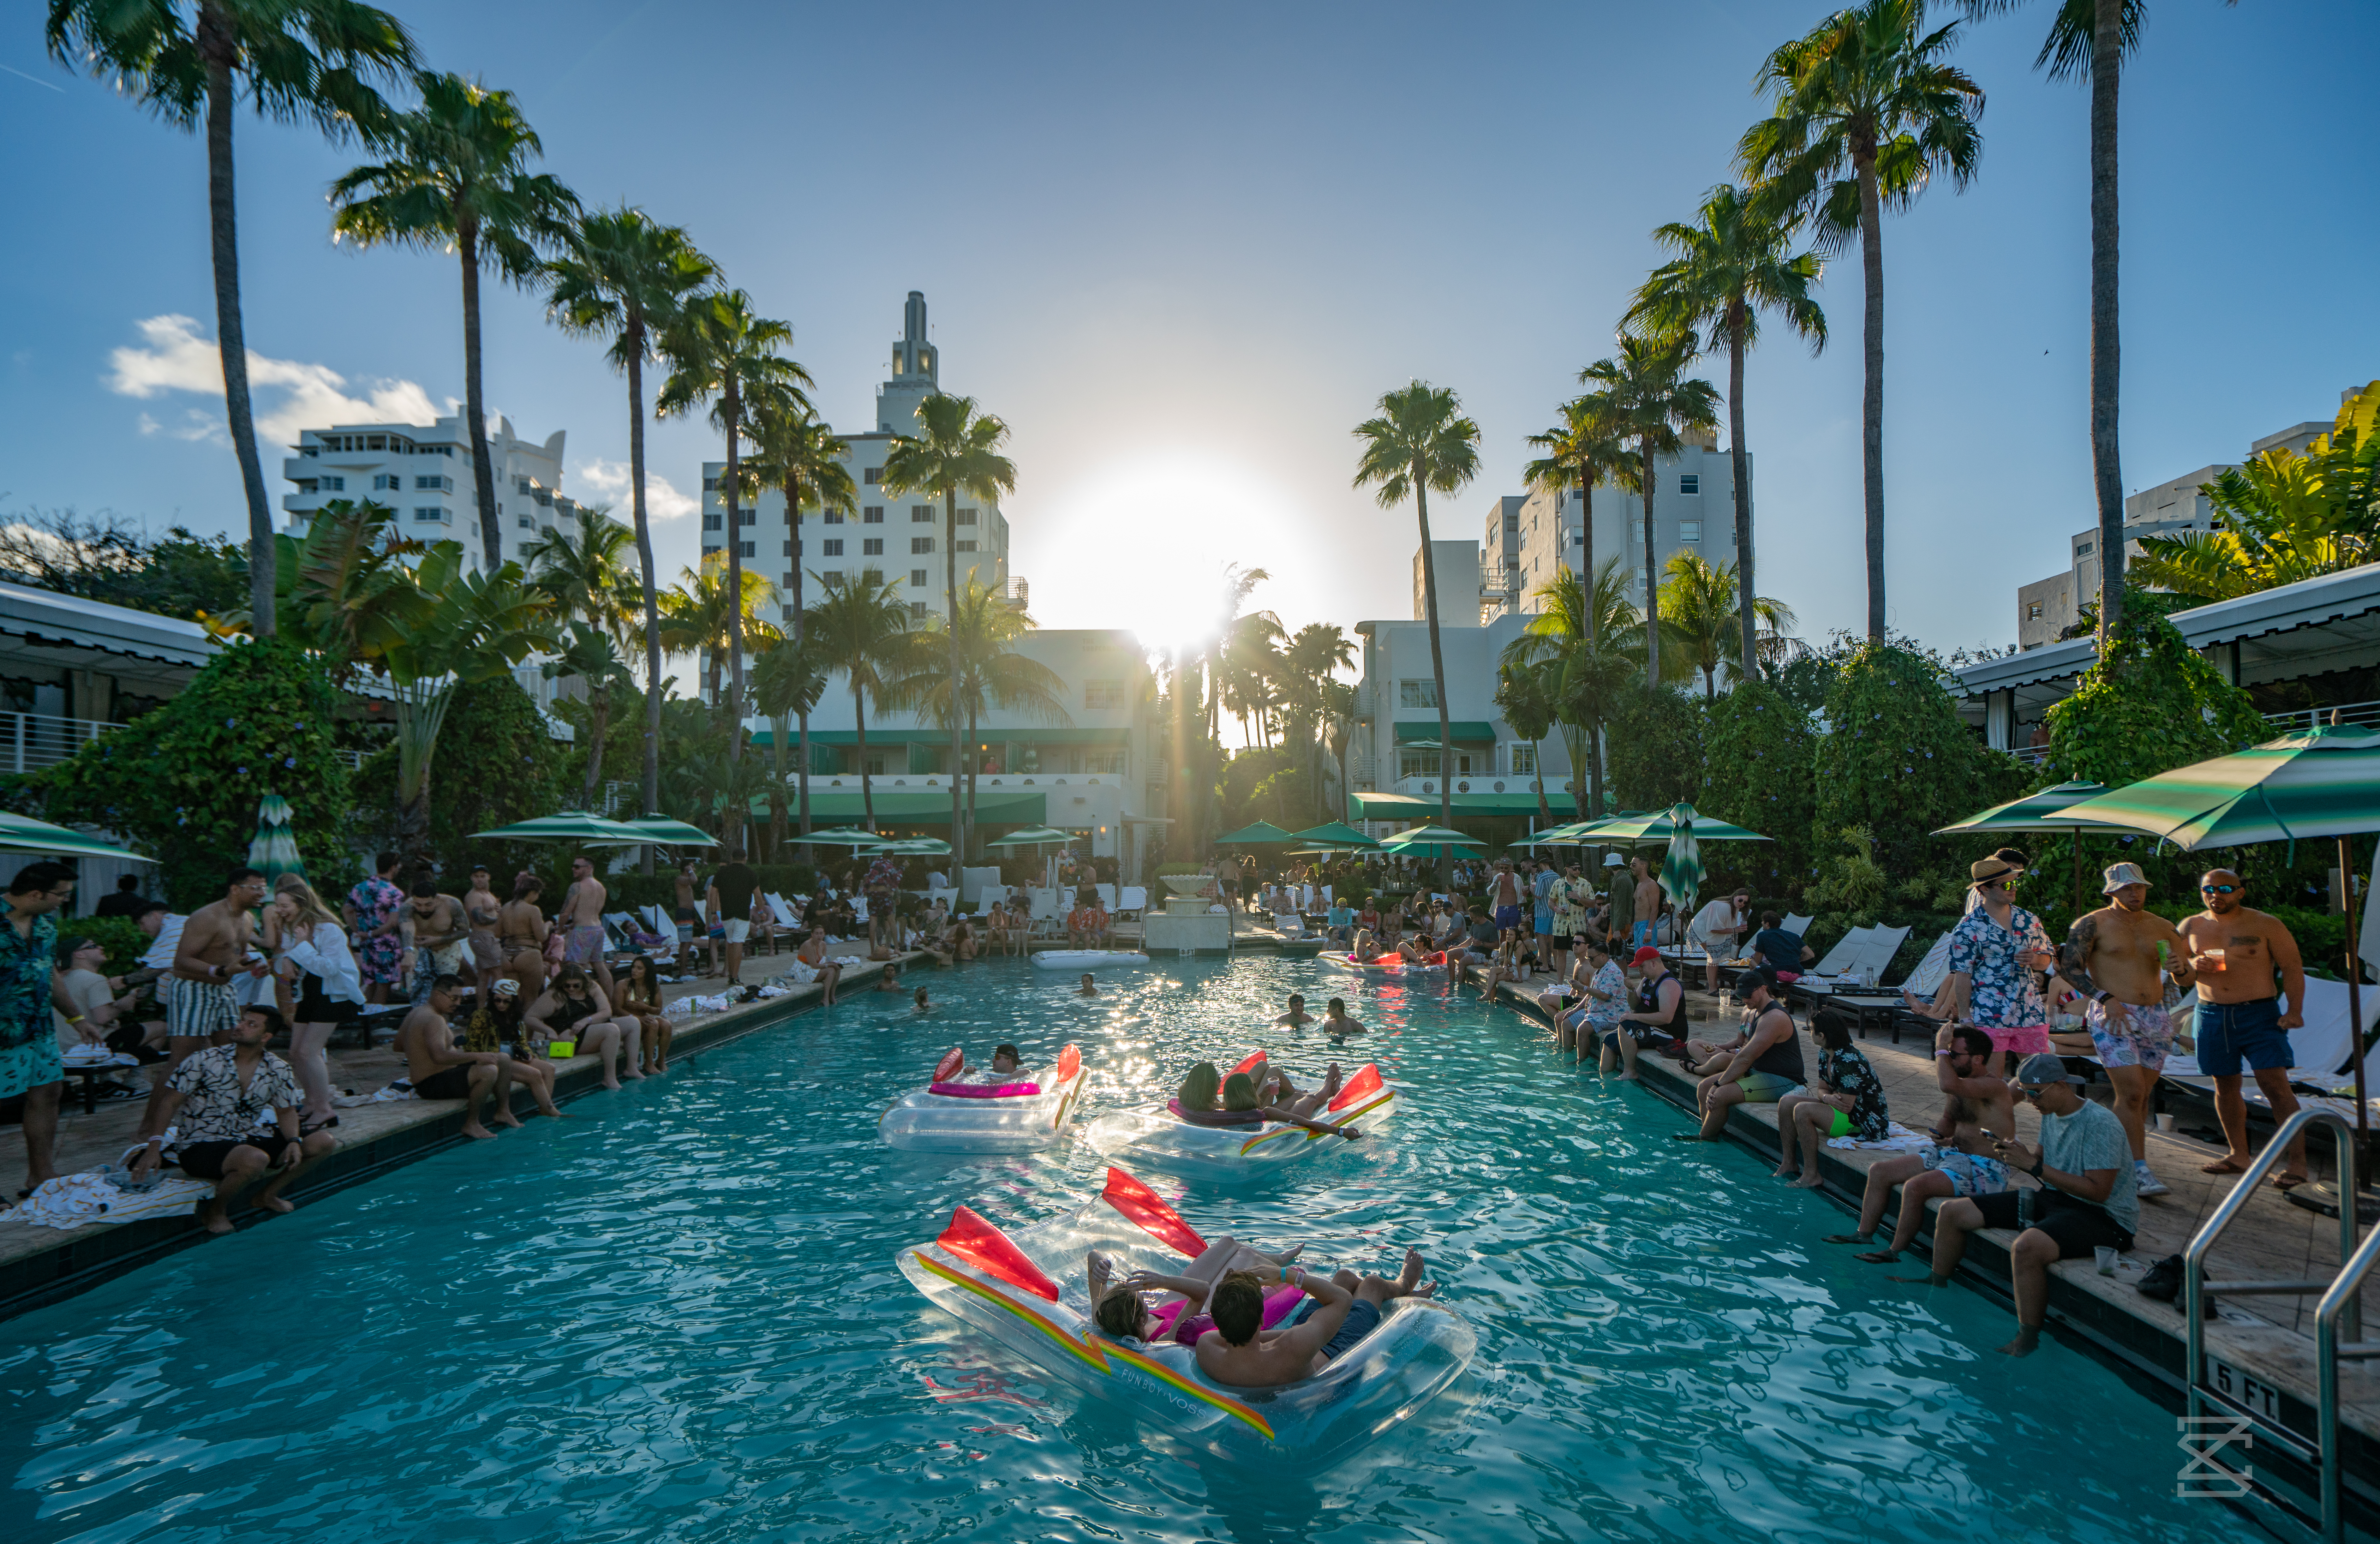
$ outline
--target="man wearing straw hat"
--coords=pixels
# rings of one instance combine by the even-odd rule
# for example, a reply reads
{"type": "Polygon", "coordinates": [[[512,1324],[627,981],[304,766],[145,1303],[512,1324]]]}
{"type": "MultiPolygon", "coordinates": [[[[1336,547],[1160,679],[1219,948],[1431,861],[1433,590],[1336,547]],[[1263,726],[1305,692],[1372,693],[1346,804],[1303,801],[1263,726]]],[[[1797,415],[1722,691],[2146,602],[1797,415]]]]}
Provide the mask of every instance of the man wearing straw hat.
{"type": "Polygon", "coordinates": [[[2166,974],[2185,988],[2193,983],[2188,943],[2172,923],[2144,908],[2150,886],[2138,864],[2121,861],[2105,869],[2103,890],[2111,905],[2082,916],[2073,924],[2060,956],[2060,976],[2088,1000],[2084,1019],[2115,1092],[2115,1111],[2130,1140],[2139,1196],[2151,1197],[2167,1193],[2145,1161],[2145,1130],[2149,1099],[2176,1039],[2176,1026],[2164,1004],[2166,974]]]}

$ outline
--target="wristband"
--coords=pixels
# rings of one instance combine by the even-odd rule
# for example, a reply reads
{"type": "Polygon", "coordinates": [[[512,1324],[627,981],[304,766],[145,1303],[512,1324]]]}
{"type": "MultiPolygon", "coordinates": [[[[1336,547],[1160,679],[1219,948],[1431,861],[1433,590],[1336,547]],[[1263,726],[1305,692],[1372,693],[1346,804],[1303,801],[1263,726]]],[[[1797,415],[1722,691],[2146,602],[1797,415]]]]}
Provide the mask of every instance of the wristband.
{"type": "Polygon", "coordinates": [[[1948,1049],[1937,1049],[1932,1053],[1938,1058],[1951,1057],[1957,1054],[1955,1051],[1948,1049]]]}
{"type": "Polygon", "coordinates": [[[2092,1000],[2095,1004],[2104,1004],[2113,997],[2110,991],[2102,990],[2095,994],[2092,1000]]]}
{"type": "Polygon", "coordinates": [[[162,1134],[148,1138],[146,1145],[154,1147],[162,1146],[164,1139],[162,1134]]]}
{"type": "Polygon", "coordinates": [[[85,1022],[85,1015],[78,1015],[67,1017],[67,1022],[70,1025],[78,1025],[85,1022]]]}

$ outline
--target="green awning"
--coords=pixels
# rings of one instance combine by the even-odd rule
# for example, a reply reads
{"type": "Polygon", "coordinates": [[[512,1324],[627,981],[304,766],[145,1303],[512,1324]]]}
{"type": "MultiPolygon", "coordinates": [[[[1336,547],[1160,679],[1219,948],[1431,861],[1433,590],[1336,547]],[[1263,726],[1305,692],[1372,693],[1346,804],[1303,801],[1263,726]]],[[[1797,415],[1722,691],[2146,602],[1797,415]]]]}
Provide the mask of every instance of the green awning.
{"type": "MultiPolygon", "coordinates": [[[[872,796],[878,825],[949,825],[951,806],[948,788],[888,790],[879,787],[872,796]]],[[[1043,794],[979,788],[975,803],[975,821],[981,826],[1042,825],[1047,822],[1046,803],[1043,794]]],[[[860,793],[854,787],[836,789],[826,786],[827,779],[812,777],[810,805],[814,826],[858,825],[865,817],[860,793]]],[[[790,786],[785,793],[789,813],[798,810],[798,794],[790,786]]],[[[753,813],[764,816],[769,806],[765,798],[755,800],[753,813]]]]}
{"type": "MultiPolygon", "coordinates": [[[[1498,739],[1493,723],[1488,721],[1451,721],[1447,726],[1451,744],[1493,744],[1498,739]]],[[[1439,725],[1435,719],[1421,721],[1399,721],[1393,724],[1395,740],[1399,743],[1439,740],[1439,725]]]]}
{"type": "MultiPolygon", "coordinates": [[[[1408,796],[1384,793],[1358,792],[1352,795],[1350,821],[1376,820],[1436,821],[1440,802],[1436,796],[1408,796]]],[[[1535,815],[1538,808],[1536,792],[1524,789],[1500,794],[1489,792],[1454,793],[1451,806],[1457,815],[1505,818],[1535,815]]],[[[1550,808],[1557,819],[1572,812],[1565,796],[1549,794],[1550,808]]]]}
{"type": "MultiPolygon", "coordinates": [[[[1048,728],[998,729],[979,727],[975,737],[978,745],[1124,745],[1130,741],[1131,728],[1048,728]]],[[[915,745],[947,747],[951,740],[948,730],[936,728],[870,729],[866,736],[870,748],[915,745]]],[[[813,746],[848,747],[857,745],[857,731],[811,729],[808,737],[813,746]]],[[[752,735],[750,744],[766,747],[773,744],[773,730],[762,728],[752,735]]],[[[798,735],[788,733],[787,746],[798,745],[798,735]]]]}

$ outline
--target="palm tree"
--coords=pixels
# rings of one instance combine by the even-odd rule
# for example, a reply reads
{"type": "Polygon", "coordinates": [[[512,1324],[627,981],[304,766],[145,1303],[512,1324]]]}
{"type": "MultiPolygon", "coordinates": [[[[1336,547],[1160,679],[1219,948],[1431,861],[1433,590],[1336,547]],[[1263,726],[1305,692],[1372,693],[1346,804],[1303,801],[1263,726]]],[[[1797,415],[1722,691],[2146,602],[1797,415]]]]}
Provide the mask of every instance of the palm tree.
{"type": "MultiPolygon", "coordinates": [[[[1386,509],[1412,496],[1416,505],[1427,615],[1439,726],[1441,825],[1451,825],[1451,738],[1438,600],[1426,492],[1455,492],[1478,472],[1478,426],[1462,414],[1455,393],[1416,381],[1378,399],[1379,415],[1357,426],[1354,432],[1364,444],[1354,486],[1379,485],[1376,502],[1386,509]]],[[[1451,854],[1440,853],[1441,887],[1451,889],[1451,854]]]]}
{"type": "MultiPolygon", "coordinates": [[[[784,412],[809,407],[800,389],[816,385],[803,366],[776,353],[779,346],[791,344],[791,331],[783,322],[757,317],[746,291],[735,290],[706,294],[684,304],[659,345],[673,369],[656,402],[656,417],[683,416],[715,397],[710,418],[725,437],[725,468],[720,482],[725,506],[723,552],[729,589],[741,591],[742,574],[739,456],[748,406],[784,412]]],[[[745,699],[743,657],[745,635],[741,610],[731,610],[726,640],[730,688],[739,714],[745,699]]],[[[740,759],[742,735],[731,735],[727,753],[730,761],[740,759]]]]}
{"type": "Polygon", "coordinates": [[[714,716],[731,723],[740,717],[743,695],[723,690],[721,681],[730,638],[739,635],[763,640],[775,635],[760,614],[775,591],[766,576],[747,569],[735,576],[738,587],[731,589],[724,556],[714,553],[703,559],[699,569],[681,569],[681,585],[660,597],[663,619],[661,642],[671,650],[697,652],[706,656],[705,667],[714,716]],[[730,605],[728,596],[741,593],[741,606],[730,605]]]}
{"type": "MultiPolygon", "coordinates": [[[[546,678],[577,677],[586,685],[589,718],[587,769],[579,808],[598,812],[613,688],[620,684],[633,685],[634,678],[620,653],[616,633],[598,623],[572,619],[566,626],[564,646],[558,655],[540,667],[546,678]]],[[[537,587],[551,597],[552,590],[541,584],[537,587]]]]}
{"type": "Polygon", "coordinates": [[[1340,796],[1338,810],[1334,818],[1344,820],[1351,812],[1345,808],[1349,784],[1346,758],[1356,720],[1357,689],[1354,684],[1334,679],[1325,679],[1320,686],[1321,710],[1325,725],[1325,749],[1336,765],[1340,796]]]}
{"type": "MultiPolygon", "coordinates": [[[[1524,469],[1524,483],[1558,497],[1562,489],[1575,482],[1581,490],[1583,507],[1581,583],[1595,563],[1593,490],[1597,481],[1626,481],[1637,478],[1638,456],[1627,448],[1626,433],[1615,423],[1609,393],[1589,393],[1562,405],[1563,424],[1528,439],[1527,444],[1548,453],[1544,457],[1528,462],[1524,469]]],[[[1594,643],[1595,611],[1582,597],[1582,607],[1591,633],[1585,641],[1594,643]]]]}
{"type": "MultiPolygon", "coordinates": [[[[793,549],[790,638],[799,645],[805,633],[805,598],[801,565],[805,553],[798,521],[807,501],[820,509],[850,513],[856,506],[856,492],[846,461],[850,445],[808,409],[772,399],[752,418],[749,432],[757,453],[745,468],[756,484],[778,487],[783,492],[793,549]]],[[[812,829],[809,803],[808,708],[802,708],[795,716],[798,723],[797,774],[799,782],[798,830],[806,836],[812,829]]]]}
{"type": "Polygon", "coordinates": [[[1636,480],[1642,505],[1648,680],[1661,676],[1658,620],[1659,577],[1656,569],[1655,490],[1660,456],[1677,456],[1684,444],[1680,431],[1714,431],[1717,423],[1717,394],[1706,381],[1680,379],[1695,351],[1692,338],[1649,339],[1621,334],[1617,340],[1620,357],[1597,361],[1581,372],[1581,380],[1603,387],[1613,428],[1636,441],[1636,480]]]}
{"type": "Polygon", "coordinates": [[[285,122],[308,120],[335,140],[386,111],[369,81],[394,79],[416,62],[413,40],[394,15],[351,0],[194,0],[188,12],[175,0],[127,5],[118,0],[49,0],[44,39],[51,56],[105,79],[171,126],[188,132],[204,123],[212,265],[226,419],[240,470],[249,519],[250,613],[260,636],[271,636],[275,623],[274,527],[253,426],[238,271],[232,117],[242,89],[262,115],[285,122]]]}
{"type": "MultiPolygon", "coordinates": [[[[956,498],[962,493],[989,502],[1015,490],[1014,463],[998,452],[1010,432],[999,418],[978,413],[974,399],[939,394],[927,397],[916,410],[919,434],[892,436],[881,475],[887,492],[941,494],[945,507],[941,540],[945,559],[945,614],[955,622],[959,593],[956,574],[956,498]]],[[[953,862],[964,865],[966,847],[960,818],[959,772],[964,755],[957,715],[950,719],[953,862]]],[[[948,627],[949,668],[954,692],[962,670],[960,629],[948,627]]]]}
{"type": "Polygon", "coordinates": [[[1310,623],[1298,629],[1282,650],[1283,665],[1291,684],[1289,695],[1295,720],[1309,746],[1314,786],[1318,790],[1322,786],[1323,727],[1327,715],[1326,688],[1337,670],[1354,667],[1354,645],[1338,624],[1310,623]]]}
{"type": "MultiPolygon", "coordinates": [[[[1666,568],[1670,579],[1662,591],[1660,620],[1669,638],[1682,646],[1683,670],[1672,670],[1671,678],[1699,673],[1706,680],[1706,699],[1716,700],[1716,670],[1723,663],[1731,664],[1738,679],[1756,679],[1759,654],[1756,639],[1748,654],[1742,641],[1755,636],[1755,626],[1742,625],[1737,609],[1741,602],[1740,579],[1734,564],[1713,565],[1694,552],[1680,551],[1671,556],[1666,568]]],[[[1754,623],[1767,625],[1773,636],[1780,637],[1796,623],[1793,613],[1782,602],[1756,596],[1752,602],[1754,623]]]]}
{"type": "Polygon", "coordinates": [[[1628,587],[1616,554],[1597,566],[1592,583],[1578,581],[1563,565],[1534,595],[1540,610],[1500,658],[1500,666],[1550,664],[1556,670],[1547,686],[1565,731],[1572,766],[1574,808],[1581,820],[1602,814],[1602,728],[1612,696],[1644,669],[1645,636],[1636,631],[1641,616],[1628,598],[1628,587]],[[1582,764],[1587,769],[1585,781],[1575,774],[1582,764]]]}
{"type": "Polygon", "coordinates": [[[1812,213],[1819,243],[1831,249],[1860,237],[1864,284],[1863,448],[1869,638],[1882,641],[1887,625],[1884,564],[1882,212],[1906,208],[1936,175],[1947,173],[1961,190],[1972,179],[1980,158],[1983,91],[1965,72],[1946,62],[1958,23],[1924,32],[1925,0],[1861,0],[1770,55],[1756,82],[1775,94],[1773,115],[1752,126],[1739,144],[1738,162],[1746,177],[1763,184],[1755,199],[1765,217],[1799,210],[1812,213]]]}
{"type": "MultiPolygon", "coordinates": [[[[771,772],[769,784],[771,816],[771,851],[772,862],[785,843],[784,749],[790,721],[797,719],[805,725],[803,749],[807,749],[807,719],[819,703],[826,683],[826,672],[818,661],[816,649],[796,633],[783,635],[759,652],[753,675],[754,709],[771,722],[771,772]]],[[[804,834],[808,833],[807,765],[802,768],[804,834]]]]}
{"type": "Polygon", "coordinates": [[[1534,663],[1500,663],[1493,700],[1508,725],[1532,746],[1532,772],[1541,828],[1553,824],[1544,784],[1538,745],[1555,720],[1555,694],[1560,668],[1558,661],[1541,660],[1534,663]]]}
{"type": "MultiPolygon", "coordinates": [[[[2123,529],[2123,490],[2119,443],[2120,354],[2119,237],[2119,88],[2123,58],[2136,52],[2145,0],[2058,0],[2056,14],[2034,65],[2058,80],[2088,74],[2092,94],[2090,115],[2091,310],[2090,421],[2101,561],[2100,638],[2103,653],[2121,621],[2127,543],[2123,529]]],[[[1961,0],[1969,17],[2012,10],[2022,0],[1961,0]]]]}
{"type": "Polygon", "coordinates": [[[519,557],[532,582],[552,597],[564,614],[584,619],[625,647],[633,638],[639,602],[638,581],[625,565],[634,533],[611,517],[605,507],[580,505],[566,522],[524,544],[519,557]]]}
{"type": "Polygon", "coordinates": [[[1064,704],[1067,683],[1049,667],[1017,651],[1015,644],[1038,626],[1023,609],[1008,602],[998,590],[972,577],[960,590],[954,625],[946,626],[956,643],[960,669],[954,677],[943,663],[932,660],[933,643],[927,634],[913,634],[917,650],[909,672],[881,688],[883,700],[897,702],[941,724],[962,725],[968,752],[965,774],[967,826],[974,827],[978,760],[973,751],[979,722],[991,705],[1043,724],[1064,725],[1072,722],[1064,704]]]}
{"type": "Polygon", "coordinates": [[[546,266],[550,315],[570,334],[610,336],[607,358],[626,375],[630,405],[629,446],[632,524],[638,559],[645,641],[647,688],[640,812],[659,809],[662,711],[661,609],[646,499],[644,364],[658,358],[657,336],[673,322],[687,297],[717,280],[717,267],[696,250],[683,227],[660,225],[636,208],[626,207],[583,215],[569,228],[562,255],[546,266]]]}
{"type": "Polygon", "coordinates": [[[833,572],[819,577],[821,595],[805,638],[815,638],[819,663],[844,674],[854,700],[856,754],[867,830],[876,830],[871,786],[867,771],[866,699],[872,691],[883,701],[888,683],[909,674],[914,647],[911,614],[895,584],[833,572]]]}
{"type": "Polygon", "coordinates": [[[461,263],[466,398],[484,565],[492,571],[504,560],[495,475],[487,442],[482,369],[480,277],[483,267],[523,286],[542,274],[540,249],[559,245],[579,205],[576,196],[555,177],[526,170],[542,148],[511,92],[488,89],[450,72],[418,75],[420,106],[365,128],[367,143],[389,158],[353,169],[332,185],[334,240],[353,239],[358,247],[399,245],[456,253],[461,263]]]}
{"type": "Polygon", "coordinates": [[[1809,291],[1823,274],[1823,261],[1815,251],[1788,256],[1793,226],[1771,213],[1755,209],[1745,190],[1724,183],[1708,192],[1694,225],[1666,224],[1654,230],[1654,239],[1679,254],[1653,273],[1637,293],[1624,321],[1657,334],[1700,334],[1707,351],[1725,346],[1729,358],[1729,407],[1736,564],[1741,584],[1742,658],[1755,659],[1753,532],[1743,406],[1744,354],[1756,339],[1760,308],[1772,308],[1809,344],[1815,357],[1826,340],[1825,315],[1809,291]]]}

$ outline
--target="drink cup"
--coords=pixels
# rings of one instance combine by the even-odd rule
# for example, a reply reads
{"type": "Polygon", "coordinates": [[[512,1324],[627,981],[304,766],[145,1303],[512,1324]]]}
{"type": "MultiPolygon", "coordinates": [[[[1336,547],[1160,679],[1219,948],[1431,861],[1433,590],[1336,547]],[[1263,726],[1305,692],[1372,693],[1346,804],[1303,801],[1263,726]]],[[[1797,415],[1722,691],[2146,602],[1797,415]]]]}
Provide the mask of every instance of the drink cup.
{"type": "Polygon", "coordinates": [[[2176,1116],[2171,1113],[2160,1113],[2155,1116],[2156,1128],[2162,1133],[2172,1133],[2176,1128],[2176,1116]]]}
{"type": "Polygon", "coordinates": [[[2095,1250],[2097,1273],[2103,1276],[2115,1276],[2119,1251],[2112,1246],[2099,1246],[2095,1250]]]}
{"type": "Polygon", "coordinates": [[[2221,973],[2228,970],[2227,951],[2223,948],[2217,947],[2206,949],[2203,953],[2206,960],[2205,969],[2210,973],[2221,973]]]}

